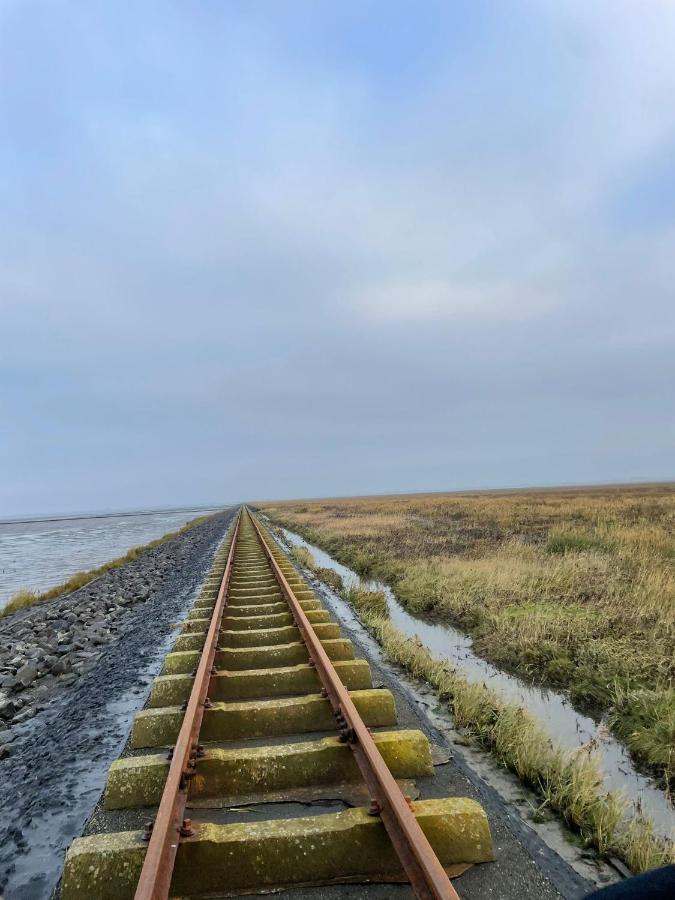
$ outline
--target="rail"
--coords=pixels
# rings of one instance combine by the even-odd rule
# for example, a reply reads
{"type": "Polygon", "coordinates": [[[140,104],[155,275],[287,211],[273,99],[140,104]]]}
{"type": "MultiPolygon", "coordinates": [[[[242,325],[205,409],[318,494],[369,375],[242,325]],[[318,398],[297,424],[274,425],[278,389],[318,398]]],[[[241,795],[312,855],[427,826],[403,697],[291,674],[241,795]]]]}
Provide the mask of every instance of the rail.
{"type": "Polygon", "coordinates": [[[255,517],[249,513],[264,552],[271,566],[276,579],[290,607],[294,619],[323,686],[323,691],[330,701],[340,729],[340,738],[350,746],[371,796],[371,813],[380,816],[416,896],[422,900],[459,900],[459,896],[411,810],[408,799],[404,796],[377,748],[370,732],[363,721],[272,552],[255,517]]]}
{"type": "Polygon", "coordinates": [[[196,762],[200,752],[199,737],[218,641],[242,514],[239,510],[225,568],[214,607],[206,639],[186,708],[182,725],[174,748],[168,775],[156,817],[151,829],[148,847],[135,895],[135,900],[166,900],[169,894],[175,859],[181,837],[191,834],[189,821],[184,818],[190,781],[196,771],[196,762]]]}

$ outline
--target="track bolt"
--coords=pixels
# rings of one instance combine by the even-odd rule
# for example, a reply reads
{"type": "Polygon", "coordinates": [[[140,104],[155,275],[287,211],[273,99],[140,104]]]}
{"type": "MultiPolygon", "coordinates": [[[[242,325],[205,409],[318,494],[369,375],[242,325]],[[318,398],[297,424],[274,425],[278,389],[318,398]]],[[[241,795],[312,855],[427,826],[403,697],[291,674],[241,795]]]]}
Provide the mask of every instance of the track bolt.
{"type": "Polygon", "coordinates": [[[321,689],[320,695],[322,698],[326,698],[328,697],[328,693],[325,687],[321,689]]]}
{"type": "Polygon", "coordinates": [[[316,662],[312,659],[310,659],[309,662],[309,667],[312,668],[316,668],[316,662]]]}
{"type": "Polygon", "coordinates": [[[179,831],[181,837],[192,837],[195,833],[192,827],[192,820],[189,818],[185,818],[179,831]]]}
{"type": "Polygon", "coordinates": [[[173,746],[168,749],[166,760],[171,761],[173,758],[174,752],[174,748],[173,746]]]}
{"type": "Polygon", "coordinates": [[[374,799],[371,799],[370,806],[368,810],[368,815],[373,816],[379,816],[381,812],[381,807],[378,801],[374,799]]]}
{"type": "Polygon", "coordinates": [[[143,840],[147,842],[151,839],[154,823],[152,820],[145,822],[144,827],[143,840]]]}
{"type": "Polygon", "coordinates": [[[211,709],[213,705],[211,699],[207,697],[204,702],[204,708],[207,709],[211,709]]]}
{"type": "Polygon", "coordinates": [[[186,699],[181,705],[181,711],[185,712],[187,709],[188,705],[188,701],[186,699]]]}
{"type": "Polygon", "coordinates": [[[205,755],[205,749],[203,745],[199,744],[198,744],[196,748],[196,757],[201,758],[205,755]]]}

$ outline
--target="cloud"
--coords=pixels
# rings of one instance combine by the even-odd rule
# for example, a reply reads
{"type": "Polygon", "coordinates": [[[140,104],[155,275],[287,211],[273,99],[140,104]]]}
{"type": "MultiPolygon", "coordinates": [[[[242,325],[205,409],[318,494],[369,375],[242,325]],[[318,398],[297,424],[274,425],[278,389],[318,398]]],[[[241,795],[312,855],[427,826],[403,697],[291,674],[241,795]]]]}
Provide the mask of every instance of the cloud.
{"type": "Polygon", "coordinates": [[[672,221],[668,204],[674,132],[673,5],[614,3],[428,4],[422,13],[410,3],[290,4],[271,12],[267,3],[199,5],[138,3],[132,16],[98,1],[78,8],[58,1],[0,5],[0,315],[0,402],[7,435],[0,445],[2,508],[38,512],[46,495],[52,509],[186,502],[220,496],[289,495],[669,475],[672,456],[661,416],[673,380],[672,221]],[[602,448],[590,461],[587,446],[602,448]]]}
{"type": "Polygon", "coordinates": [[[402,322],[420,320],[440,321],[444,319],[486,321],[492,324],[499,320],[515,321],[543,314],[553,306],[552,298],[545,296],[524,296],[514,284],[504,283],[500,284],[475,282],[465,285],[449,281],[420,281],[385,283],[378,284],[372,289],[366,288],[354,298],[354,306],[357,311],[376,320],[394,320],[402,322]]]}

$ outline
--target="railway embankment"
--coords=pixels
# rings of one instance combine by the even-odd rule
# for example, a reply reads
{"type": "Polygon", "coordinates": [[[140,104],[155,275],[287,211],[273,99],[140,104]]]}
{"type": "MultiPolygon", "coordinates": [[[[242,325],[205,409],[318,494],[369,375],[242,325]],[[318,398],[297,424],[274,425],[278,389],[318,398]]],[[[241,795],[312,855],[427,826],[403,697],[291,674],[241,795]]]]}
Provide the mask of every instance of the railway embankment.
{"type": "Polygon", "coordinates": [[[126,735],[133,712],[143,704],[150,680],[158,669],[176,621],[184,615],[235,512],[226,510],[155,546],[124,565],[105,572],[81,588],[0,619],[0,801],[4,814],[0,829],[0,896],[35,899],[48,896],[58,876],[65,846],[79,833],[102,788],[107,761],[115,757],[126,735]]]}
{"type": "MultiPolygon", "coordinates": [[[[376,663],[355,634],[345,628],[281,550],[245,516],[242,524],[217,552],[210,573],[174,641],[118,760],[110,766],[105,790],[80,839],[73,842],[66,857],[60,897],[110,898],[213,894],[235,896],[254,890],[285,889],[285,897],[312,900],[360,896],[379,900],[411,897],[411,887],[399,882],[402,868],[441,876],[435,865],[449,866],[461,897],[578,898],[591,886],[529,831],[516,828],[495,794],[458,764],[451,747],[394,673],[376,663]],[[429,831],[426,851],[411,827],[415,820],[429,831]]],[[[444,887],[417,896],[456,896],[446,878],[444,887]]]]}

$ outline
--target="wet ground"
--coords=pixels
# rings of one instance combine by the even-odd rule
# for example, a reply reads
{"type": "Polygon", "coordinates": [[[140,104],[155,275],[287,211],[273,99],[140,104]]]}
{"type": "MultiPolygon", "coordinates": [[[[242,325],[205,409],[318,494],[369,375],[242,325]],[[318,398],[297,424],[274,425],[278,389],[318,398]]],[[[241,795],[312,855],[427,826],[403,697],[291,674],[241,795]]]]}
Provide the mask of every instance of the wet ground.
{"type": "MultiPolygon", "coordinates": [[[[315,583],[315,588],[347,637],[353,641],[356,656],[370,660],[375,685],[389,688],[395,696],[400,728],[421,728],[426,733],[433,747],[434,776],[416,779],[416,796],[423,798],[450,796],[468,796],[478,800],[487,811],[497,859],[492,863],[473,867],[454,882],[462,897],[471,900],[493,897],[505,900],[547,900],[560,897],[576,900],[586,895],[594,884],[616,877],[614,873],[599,871],[592,862],[585,869],[592,881],[573,868],[526,823],[518,810],[476,772],[457,751],[452,734],[435,723],[429,713],[428,705],[415,691],[414,685],[396,668],[382,660],[377,647],[339,598],[323,586],[315,583]]],[[[352,796],[352,791],[328,786],[315,791],[302,802],[248,803],[243,799],[233,810],[222,810],[222,821],[254,822],[263,819],[315,815],[337,811],[350,802],[364,803],[363,798],[352,796]]],[[[278,893],[289,900],[335,900],[358,897],[373,900],[412,897],[410,887],[400,884],[340,884],[289,888],[278,893]]],[[[140,828],[152,814],[152,810],[105,811],[100,800],[84,832],[94,833],[140,828]]],[[[126,746],[121,755],[134,755],[148,751],[132,751],[126,746]]],[[[199,809],[191,808],[191,819],[199,821],[199,809]]],[[[278,738],[280,744],[298,737],[278,738]]],[[[302,735],[302,741],[312,736],[302,735]]],[[[518,797],[524,796],[519,787],[518,797]]]]}
{"type": "MultiPolygon", "coordinates": [[[[0,868],[5,900],[46,900],[58,879],[65,848],[79,833],[139,826],[138,811],[108,814],[99,801],[110,764],[124,750],[134,712],[145,704],[150,684],[174,638],[173,624],[186,614],[232,516],[230,511],[176,540],[173,570],[144,601],[130,609],[121,630],[93,668],[32,719],[21,725],[10,758],[0,764],[0,800],[4,814],[0,830],[0,868]]],[[[569,844],[566,851],[558,822],[536,827],[527,821],[528,796],[515,779],[499,771],[489,756],[466,748],[432,695],[381,658],[379,649],[357,620],[349,606],[323,585],[314,586],[354,647],[356,655],[370,660],[375,684],[390,688],[396,699],[400,727],[422,728],[434,746],[434,776],[415,780],[420,798],[465,795],[479,800],[488,814],[497,861],[470,869],[454,883],[463,898],[499,897],[508,900],[564,897],[573,900],[585,896],[594,884],[617,876],[569,844]],[[546,827],[551,828],[551,840],[546,840],[546,827]]],[[[354,798],[328,791],[299,803],[268,803],[257,807],[242,805],[222,815],[248,822],[260,817],[304,815],[333,811],[354,798]]],[[[347,885],[293,887],[281,893],[290,900],[336,900],[347,897],[380,900],[411,897],[407,885],[347,885]]],[[[148,567],[155,572],[158,562],[149,554],[148,567]]]]}
{"type": "MultiPolygon", "coordinates": [[[[564,694],[529,683],[518,677],[505,672],[473,653],[471,638],[446,623],[435,623],[410,614],[398,601],[388,585],[377,582],[367,582],[367,588],[385,591],[391,622],[408,636],[418,637],[436,658],[445,660],[464,674],[469,680],[487,684],[505,699],[525,708],[544,724],[549,732],[562,746],[572,749],[592,743],[602,770],[605,790],[623,792],[630,802],[632,809],[639,810],[653,820],[657,832],[668,838],[675,832],[675,810],[671,800],[653,778],[637,770],[626,748],[614,737],[601,719],[596,720],[576,710],[564,694]]],[[[360,579],[352,570],[336,561],[326,552],[287,529],[281,529],[290,546],[303,546],[310,550],[318,565],[329,568],[341,575],[345,584],[358,583],[360,579]]]]}
{"type": "MultiPolygon", "coordinates": [[[[115,577],[116,589],[125,591],[125,579],[135,586],[141,577],[148,588],[148,596],[128,608],[119,619],[119,630],[93,667],[74,682],[64,684],[41,711],[17,727],[8,758],[0,762],[0,891],[5,900],[47,900],[60,875],[65,848],[80,834],[104,787],[108,767],[124,746],[134,712],[144,705],[150,684],[175,636],[174,624],[186,614],[212,562],[213,555],[235,513],[231,510],[215,517],[121,568],[115,577]]],[[[99,592],[104,603],[112,588],[106,578],[83,589],[95,604],[99,592]]],[[[11,632],[12,620],[3,622],[3,637],[11,632]]],[[[45,605],[41,613],[64,601],[60,598],[45,605]]],[[[17,626],[25,627],[26,616],[18,613],[17,626]]],[[[75,606],[81,591],[70,595],[75,606]]]]}

